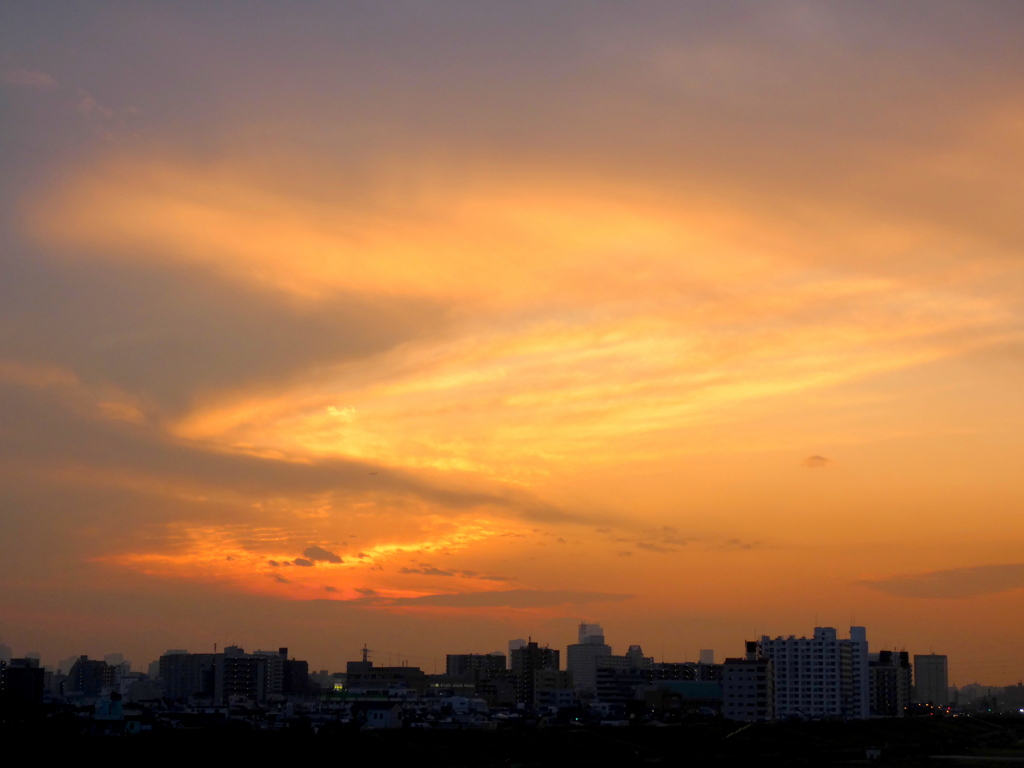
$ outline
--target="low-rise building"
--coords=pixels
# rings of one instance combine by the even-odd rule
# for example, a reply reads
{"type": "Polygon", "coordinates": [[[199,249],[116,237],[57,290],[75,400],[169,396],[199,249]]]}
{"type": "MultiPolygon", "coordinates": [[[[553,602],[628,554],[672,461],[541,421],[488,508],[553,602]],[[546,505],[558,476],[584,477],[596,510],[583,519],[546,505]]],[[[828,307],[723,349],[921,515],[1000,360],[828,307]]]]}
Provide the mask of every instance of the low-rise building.
{"type": "Polygon", "coordinates": [[[727,658],[723,666],[722,681],[722,715],[728,719],[747,722],[768,721],[775,719],[775,697],[773,663],[769,658],[756,658],[756,652],[749,652],[746,658],[727,658]]]}
{"type": "Polygon", "coordinates": [[[478,680],[507,670],[507,659],[504,653],[497,652],[486,654],[448,654],[446,658],[446,672],[448,676],[472,680],[478,680]]]}
{"type": "Polygon", "coordinates": [[[401,666],[395,667],[388,666],[378,667],[368,660],[347,662],[346,681],[346,692],[350,694],[384,696],[397,689],[423,694],[430,687],[426,674],[418,667],[401,666]]]}
{"type": "Polygon", "coordinates": [[[39,703],[43,701],[45,686],[45,670],[40,668],[38,658],[13,658],[7,664],[0,660],[0,698],[7,703],[28,704],[39,703]]]}

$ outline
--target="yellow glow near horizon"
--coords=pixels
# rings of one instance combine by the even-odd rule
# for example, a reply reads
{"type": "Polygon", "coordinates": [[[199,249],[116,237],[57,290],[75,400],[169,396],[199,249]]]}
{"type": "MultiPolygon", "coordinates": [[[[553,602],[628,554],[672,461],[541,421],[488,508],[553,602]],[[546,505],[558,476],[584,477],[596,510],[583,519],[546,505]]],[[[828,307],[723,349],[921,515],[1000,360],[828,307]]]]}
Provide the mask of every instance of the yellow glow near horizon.
{"type": "MultiPolygon", "coordinates": [[[[418,527],[428,533],[428,537],[385,540],[359,546],[357,550],[330,545],[341,558],[341,562],[319,560],[295,562],[304,558],[302,546],[295,546],[295,530],[276,527],[173,526],[164,536],[175,545],[172,550],[124,553],[97,558],[95,562],[123,567],[145,575],[189,581],[290,598],[347,600],[364,598],[367,591],[381,598],[416,597],[437,592],[423,586],[418,589],[403,588],[395,583],[394,576],[380,573],[382,566],[443,555],[448,556],[477,544],[524,529],[505,522],[476,519],[453,521],[441,518],[421,518],[418,527]]],[[[475,580],[475,573],[458,581],[461,587],[482,590],[499,588],[502,579],[489,577],[483,582],[475,580]]]]}

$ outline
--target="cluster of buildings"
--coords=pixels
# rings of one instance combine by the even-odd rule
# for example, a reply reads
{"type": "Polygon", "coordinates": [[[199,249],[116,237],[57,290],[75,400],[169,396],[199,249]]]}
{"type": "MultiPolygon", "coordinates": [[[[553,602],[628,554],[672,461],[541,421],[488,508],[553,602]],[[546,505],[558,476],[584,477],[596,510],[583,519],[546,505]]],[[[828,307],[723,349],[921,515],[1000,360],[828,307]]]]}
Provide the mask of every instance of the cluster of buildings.
{"type": "Polygon", "coordinates": [[[668,722],[689,715],[716,716],[743,722],[796,718],[857,720],[875,717],[901,717],[915,707],[945,708],[948,704],[947,657],[892,651],[870,652],[865,628],[853,626],[845,639],[832,628],[816,628],[811,637],[765,637],[745,643],[745,654],[716,663],[713,650],[701,650],[699,662],[656,662],[637,645],[616,656],[598,624],[580,624],[577,643],[567,646],[564,669],[560,651],[529,640],[513,640],[506,653],[448,655],[445,674],[428,674],[414,665],[377,666],[365,647],[359,660],[347,662],[345,672],[310,672],[308,662],[289,657],[288,648],[248,653],[233,645],[213,654],[170,650],[144,672],[135,671],[116,653],[99,660],[82,656],[64,661],[58,669],[41,668],[38,657],[0,658],[0,701],[10,704],[55,701],[88,707],[114,720],[125,708],[229,717],[232,712],[289,712],[359,723],[366,727],[393,727],[397,724],[490,726],[503,720],[570,715],[575,721],[624,722],[655,719],[668,722]]]}

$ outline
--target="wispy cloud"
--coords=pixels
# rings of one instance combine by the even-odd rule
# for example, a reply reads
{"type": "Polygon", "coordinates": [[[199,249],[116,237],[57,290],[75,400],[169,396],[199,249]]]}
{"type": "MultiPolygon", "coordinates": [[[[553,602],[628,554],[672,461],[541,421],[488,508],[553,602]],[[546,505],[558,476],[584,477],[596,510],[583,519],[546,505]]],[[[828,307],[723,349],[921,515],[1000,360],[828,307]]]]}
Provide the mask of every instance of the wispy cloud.
{"type": "Polygon", "coordinates": [[[760,540],[746,541],[736,538],[730,538],[723,543],[722,548],[730,550],[736,550],[747,551],[763,547],[764,543],[760,540]]]}
{"type": "Polygon", "coordinates": [[[930,599],[964,599],[1014,590],[1024,587],[1024,563],[987,565],[934,571],[917,574],[893,576],[860,581],[858,585],[899,597],[930,599]]]}
{"type": "Polygon", "coordinates": [[[824,468],[829,466],[834,463],[832,460],[820,455],[814,455],[804,458],[800,463],[800,465],[805,468],[812,469],[824,468]]]}
{"type": "Polygon", "coordinates": [[[525,590],[518,590],[424,595],[416,597],[382,598],[372,598],[380,604],[399,606],[447,607],[454,608],[480,608],[495,607],[528,608],[551,607],[606,602],[618,602],[631,599],[633,595],[595,592],[579,592],[563,590],[525,590]]]}
{"type": "Polygon", "coordinates": [[[516,577],[511,577],[489,574],[482,574],[472,570],[454,569],[440,569],[426,563],[422,563],[417,567],[403,567],[398,570],[400,574],[448,577],[456,577],[481,581],[500,582],[516,581],[516,577]]]}
{"type": "Polygon", "coordinates": [[[1,78],[7,83],[11,85],[42,89],[52,89],[57,87],[58,83],[52,76],[45,72],[37,70],[18,69],[4,71],[1,78]]]}
{"type": "Polygon", "coordinates": [[[78,110],[82,115],[91,120],[105,121],[113,119],[116,115],[115,111],[104,106],[90,94],[81,90],[79,100],[77,106],[78,110]]]}
{"type": "Polygon", "coordinates": [[[666,554],[676,552],[679,550],[675,548],[662,546],[651,542],[637,541],[636,544],[637,547],[646,551],[662,554],[666,554]]]}
{"type": "Polygon", "coordinates": [[[456,575],[453,571],[442,570],[431,566],[422,566],[418,568],[412,568],[404,567],[399,570],[400,573],[405,574],[416,574],[430,576],[452,577],[456,575]]]}

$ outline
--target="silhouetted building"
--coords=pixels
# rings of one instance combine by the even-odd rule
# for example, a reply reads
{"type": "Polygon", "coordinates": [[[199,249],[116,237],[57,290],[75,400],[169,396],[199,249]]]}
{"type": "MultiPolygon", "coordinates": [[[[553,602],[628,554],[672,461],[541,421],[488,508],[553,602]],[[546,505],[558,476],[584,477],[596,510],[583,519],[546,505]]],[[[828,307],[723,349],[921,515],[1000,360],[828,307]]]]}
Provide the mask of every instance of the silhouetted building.
{"type": "Polygon", "coordinates": [[[914,655],[914,702],[922,704],[928,704],[938,707],[948,706],[948,660],[946,655],[927,654],[929,655],[914,655]]]}
{"type": "MultiPolygon", "coordinates": [[[[293,659],[284,659],[284,695],[289,696],[306,696],[315,693],[317,689],[310,680],[308,661],[293,659]]],[[[285,653],[288,649],[282,649],[285,653]]]]}
{"type": "Polygon", "coordinates": [[[643,697],[643,691],[652,685],[653,679],[651,669],[643,669],[601,666],[597,671],[597,686],[596,697],[598,701],[611,704],[623,704],[643,697]]]}
{"type": "Polygon", "coordinates": [[[185,651],[170,651],[159,658],[159,677],[163,682],[167,698],[176,701],[187,701],[193,696],[214,698],[215,689],[215,676],[216,662],[221,654],[190,654],[185,651]]]}
{"type": "Polygon", "coordinates": [[[268,697],[273,696],[284,696],[285,663],[287,659],[287,648],[283,648],[276,651],[264,651],[260,650],[254,651],[252,655],[259,657],[263,660],[263,674],[264,680],[263,685],[264,695],[268,697]]]}
{"type": "Polygon", "coordinates": [[[392,691],[404,689],[413,690],[419,693],[425,692],[429,686],[426,674],[419,667],[397,666],[376,667],[368,658],[368,652],[364,649],[362,661],[348,661],[346,671],[346,692],[357,694],[388,696],[392,691]]]}
{"type": "Polygon", "coordinates": [[[560,667],[559,650],[540,646],[531,640],[524,647],[513,649],[511,653],[511,672],[516,677],[517,693],[517,702],[532,706],[535,699],[534,688],[535,672],[551,670],[558,671],[560,667]]]}
{"type": "Polygon", "coordinates": [[[446,675],[471,680],[477,680],[505,672],[507,668],[507,660],[505,655],[499,652],[487,654],[448,654],[446,658],[446,675]]]}
{"type": "Polygon", "coordinates": [[[517,702],[517,697],[519,689],[519,676],[507,672],[497,673],[486,678],[479,679],[476,684],[477,695],[485,699],[488,705],[495,707],[513,707],[517,702]]]}
{"type": "Polygon", "coordinates": [[[577,700],[572,673],[555,669],[534,670],[532,684],[532,700],[528,703],[535,708],[544,707],[564,708],[573,706],[577,700]]]}
{"type": "Polygon", "coordinates": [[[643,697],[646,705],[654,710],[655,715],[660,718],[675,715],[716,715],[721,713],[723,705],[723,693],[721,683],[671,680],[655,680],[651,685],[644,688],[643,697]]]}
{"type": "Polygon", "coordinates": [[[459,697],[469,700],[477,697],[477,683],[473,678],[442,674],[426,675],[429,696],[446,698],[459,697]]]}
{"type": "Polygon", "coordinates": [[[653,668],[655,681],[715,682],[722,682],[723,664],[709,664],[701,662],[689,662],[671,663],[654,663],[653,668]]]}
{"type": "Polygon", "coordinates": [[[882,651],[869,660],[869,681],[870,714],[874,717],[902,717],[911,701],[912,685],[912,672],[908,652],[882,651]]]}
{"type": "Polygon", "coordinates": [[[124,658],[122,653],[112,653],[104,655],[103,661],[110,666],[117,666],[125,663],[124,658]]]}
{"type": "Polygon", "coordinates": [[[45,686],[45,670],[39,667],[38,658],[12,658],[7,664],[0,659],[0,700],[10,704],[42,703],[45,686]]]}
{"type": "Polygon", "coordinates": [[[722,715],[728,719],[747,722],[768,721],[775,719],[774,703],[775,699],[773,664],[771,660],[766,658],[757,658],[755,653],[749,653],[746,658],[727,658],[722,668],[722,715]]]}
{"type": "Polygon", "coordinates": [[[599,659],[596,674],[596,691],[598,700],[605,703],[620,704],[643,698],[642,688],[651,685],[654,679],[654,665],[653,658],[644,656],[640,645],[632,645],[624,656],[611,655],[599,659]]]}
{"type": "Polygon", "coordinates": [[[90,697],[97,697],[101,695],[104,687],[115,687],[115,670],[103,661],[97,660],[90,660],[86,655],[82,655],[72,666],[65,684],[65,692],[90,697]]]}
{"type": "Polygon", "coordinates": [[[264,662],[263,672],[264,678],[264,693],[265,697],[280,696],[302,696],[309,695],[313,689],[310,683],[308,667],[308,662],[300,660],[288,658],[288,647],[282,647],[275,651],[256,651],[251,655],[260,657],[264,662]]]}
{"type": "Polygon", "coordinates": [[[182,650],[170,651],[159,658],[159,676],[163,683],[167,699],[185,702],[192,698],[207,698],[219,704],[228,704],[233,699],[244,699],[257,703],[265,702],[269,696],[308,695],[311,691],[307,662],[287,658],[288,648],[281,648],[277,651],[257,651],[251,654],[236,646],[229,646],[220,654],[191,654],[182,650]]]}
{"type": "Polygon", "coordinates": [[[597,690],[597,671],[601,661],[613,655],[611,647],[605,643],[603,631],[598,624],[580,623],[578,630],[578,643],[567,647],[567,670],[572,673],[576,689],[583,695],[594,694],[597,690]]]}
{"type": "Polygon", "coordinates": [[[242,699],[256,703],[266,701],[266,658],[247,654],[238,646],[229,646],[216,658],[214,672],[214,701],[228,705],[234,699],[242,699]]]}

